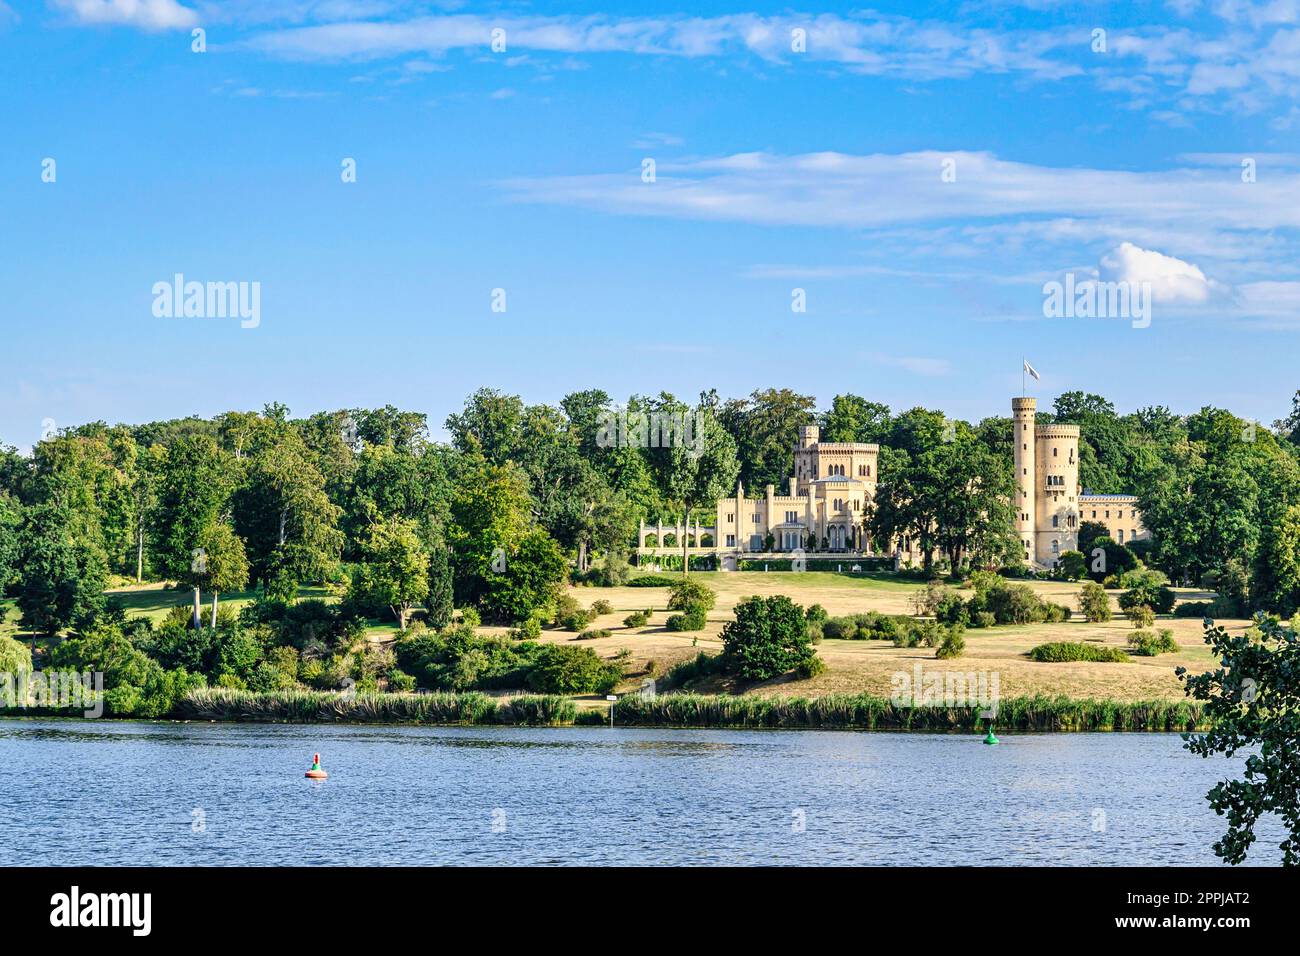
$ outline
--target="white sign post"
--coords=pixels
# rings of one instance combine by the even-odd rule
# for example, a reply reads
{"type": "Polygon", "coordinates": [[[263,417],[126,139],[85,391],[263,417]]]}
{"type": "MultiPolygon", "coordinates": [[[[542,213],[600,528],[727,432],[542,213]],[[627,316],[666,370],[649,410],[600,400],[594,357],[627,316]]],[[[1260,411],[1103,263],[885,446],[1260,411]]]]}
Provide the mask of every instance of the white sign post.
{"type": "Polygon", "coordinates": [[[614,705],[618,698],[616,695],[607,695],[606,700],[610,702],[610,727],[613,728],[614,724],[614,705]]]}

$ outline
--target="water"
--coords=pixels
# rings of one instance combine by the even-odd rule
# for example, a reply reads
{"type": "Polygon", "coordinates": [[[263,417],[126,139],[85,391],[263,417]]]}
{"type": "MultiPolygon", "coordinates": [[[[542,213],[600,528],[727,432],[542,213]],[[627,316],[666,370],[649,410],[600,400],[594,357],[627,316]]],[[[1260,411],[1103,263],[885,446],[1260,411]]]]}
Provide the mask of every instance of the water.
{"type": "MultiPolygon", "coordinates": [[[[620,864],[1175,865],[1216,864],[1211,845],[1222,833],[1222,820],[1206,807],[1204,793],[1239,763],[1189,755],[1176,734],[1004,734],[999,747],[987,747],[974,735],[613,729],[418,728],[0,720],[0,865],[620,864]],[[313,752],[320,750],[328,781],[304,779],[313,752]]],[[[1277,863],[1282,829],[1275,824],[1261,830],[1252,863],[1277,863]]]]}

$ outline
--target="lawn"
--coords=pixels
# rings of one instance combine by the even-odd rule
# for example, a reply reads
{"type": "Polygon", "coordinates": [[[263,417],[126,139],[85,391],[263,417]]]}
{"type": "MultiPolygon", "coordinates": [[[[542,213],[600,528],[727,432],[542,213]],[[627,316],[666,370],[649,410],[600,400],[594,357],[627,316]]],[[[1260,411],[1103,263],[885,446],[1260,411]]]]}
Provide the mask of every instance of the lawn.
{"type": "MultiPolygon", "coordinates": [[[[1077,616],[1080,584],[1065,582],[1026,582],[1045,599],[1068,605],[1077,612],[1072,622],[967,629],[965,655],[954,660],[936,661],[934,648],[899,648],[882,641],[823,641],[817,648],[828,669],[812,680],[776,681],[750,689],[749,694],[818,696],[832,693],[861,692],[890,695],[892,675],[914,669],[997,672],[1002,697],[1041,694],[1133,700],[1182,698],[1182,687],[1173,670],[1181,664],[1196,672],[1210,668],[1214,662],[1203,641],[1200,619],[1159,618],[1154,627],[1172,629],[1180,652],[1151,658],[1135,657],[1128,663],[1036,663],[1023,656],[1034,645],[1049,641],[1089,641],[1124,648],[1133,629],[1117,610],[1118,591],[1109,592],[1116,618],[1108,623],[1089,624],[1077,616]]],[[[801,605],[822,604],[832,616],[867,611],[910,615],[912,595],[922,586],[917,582],[855,578],[828,573],[754,572],[692,573],[691,577],[704,581],[718,592],[718,601],[703,632],[685,634],[666,630],[668,588],[575,588],[570,591],[584,607],[602,598],[611,602],[615,612],[597,618],[589,627],[611,629],[610,637],[580,643],[611,659],[622,647],[632,651],[631,670],[640,674],[652,660],[658,673],[702,651],[716,653],[722,647],[719,635],[738,601],[747,596],[785,594],[801,605]],[[650,608],[654,612],[646,627],[624,628],[621,620],[634,610],[650,608]]],[[[1199,590],[1176,589],[1180,601],[1208,599],[1213,596],[1199,590]]],[[[577,637],[571,632],[545,630],[542,641],[571,641],[577,637]]],[[[1249,621],[1220,621],[1233,631],[1243,630],[1249,621]]],[[[639,677],[620,690],[639,684],[639,677]]],[[[502,634],[505,628],[484,628],[502,634]]]]}

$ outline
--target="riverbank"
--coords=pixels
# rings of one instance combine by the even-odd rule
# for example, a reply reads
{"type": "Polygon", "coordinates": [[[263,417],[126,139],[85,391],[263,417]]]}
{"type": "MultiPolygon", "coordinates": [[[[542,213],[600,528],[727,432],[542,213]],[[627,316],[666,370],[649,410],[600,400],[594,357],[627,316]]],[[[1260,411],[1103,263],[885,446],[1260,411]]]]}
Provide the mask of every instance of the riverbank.
{"type": "MultiPolygon", "coordinates": [[[[351,695],[313,691],[262,693],[205,687],[185,695],[169,719],[229,722],[451,725],[565,726],[602,724],[609,720],[608,707],[579,709],[571,698],[552,695],[532,695],[494,699],[478,692],[417,694],[360,693],[351,695]]],[[[674,728],[852,730],[984,731],[989,724],[982,706],[900,706],[885,698],[867,694],[833,695],[815,698],[712,695],[673,693],[647,698],[629,694],[614,703],[614,723],[624,726],[674,728]]],[[[1207,729],[1200,704],[1189,701],[1122,701],[1039,696],[1000,699],[994,724],[1000,729],[1039,732],[1122,731],[1188,732],[1207,729]]],[[[81,716],[79,711],[7,709],[0,716],[81,716]]]]}

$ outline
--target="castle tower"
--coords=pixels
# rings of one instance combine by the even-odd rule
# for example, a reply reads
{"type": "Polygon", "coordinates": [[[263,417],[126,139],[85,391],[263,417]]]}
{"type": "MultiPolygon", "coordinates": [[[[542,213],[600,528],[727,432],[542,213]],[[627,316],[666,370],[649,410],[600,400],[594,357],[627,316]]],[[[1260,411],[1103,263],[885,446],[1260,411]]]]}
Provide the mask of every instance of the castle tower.
{"type": "Polygon", "coordinates": [[[1015,527],[1023,547],[1026,560],[1031,563],[1036,562],[1036,498],[1035,494],[1037,441],[1035,425],[1036,419],[1036,398],[1019,397],[1012,400],[1015,480],[1017,489],[1015,508],[1015,527]]]}
{"type": "Polygon", "coordinates": [[[1070,424],[1037,425],[1035,456],[1036,469],[1030,472],[1036,476],[1035,551],[1037,563],[1048,566],[1054,565],[1063,551],[1077,549],[1079,505],[1079,426],[1070,424]]]}
{"type": "Polygon", "coordinates": [[[819,441],[819,426],[815,425],[804,425],[799,427],[799,448],[806,449],[816,445],[819,441]]]}

